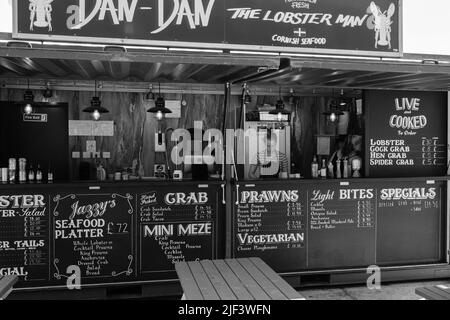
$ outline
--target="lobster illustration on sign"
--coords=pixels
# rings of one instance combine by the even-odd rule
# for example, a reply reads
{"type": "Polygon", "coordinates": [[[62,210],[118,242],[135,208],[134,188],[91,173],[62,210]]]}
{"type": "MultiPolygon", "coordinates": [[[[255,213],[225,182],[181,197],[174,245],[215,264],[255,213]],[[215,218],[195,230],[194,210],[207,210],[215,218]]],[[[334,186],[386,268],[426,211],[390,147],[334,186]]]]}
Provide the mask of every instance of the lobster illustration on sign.
{"type": "Polygon", "coordinates": [[[40,28],[47,27],[49,31],[52,31],[52,19],[51,17],[52,7],[51,3],[55,0],[29,0],[30,2],[29,6],[30,16],[30,30],[33,31],[35,26],[40,28]]]}
{"type": "Polygon", "coordinates": [[[387,11],[382,12],[379,6],[378,6],[372,1],[370,5],[370,10],[374,16],[375,32],[375,48],[378,48],[378,45],[383,46],[388,46],[391,50],[391,31],[392,19],[391,19],[395,12],[395,6],[392,2],[387,11]]]}

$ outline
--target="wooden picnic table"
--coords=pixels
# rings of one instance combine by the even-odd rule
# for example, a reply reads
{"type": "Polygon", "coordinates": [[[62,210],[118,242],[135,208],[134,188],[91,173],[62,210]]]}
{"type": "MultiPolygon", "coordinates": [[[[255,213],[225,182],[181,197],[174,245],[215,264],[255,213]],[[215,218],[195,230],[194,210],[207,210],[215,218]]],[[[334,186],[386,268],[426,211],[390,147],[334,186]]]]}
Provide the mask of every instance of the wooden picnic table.
{"type": "Polygon", "coordinates": [[[188,300],[304,300],[304,298],[263,261],[259,258],[244,258],[240,259],[208,260],[189,262],[180,262],[175,264],[175,268],[181,283],[184,292],[183,299],[188,300]]]}
{"type": "Polygon", "coordinates": [[[450,286],[440,285],[436,285],[438,286],[432,286],[416,288],[415,293],[420,296],[428,300],[450,300],[450,286]]]}
{"type": "Polygon", "coordinates": [[[13,286],[15,285],[18,280],[18,277],[16,276],[0,276],[0,300],[4,300],[9,295],[12,290],[13,286]]]}

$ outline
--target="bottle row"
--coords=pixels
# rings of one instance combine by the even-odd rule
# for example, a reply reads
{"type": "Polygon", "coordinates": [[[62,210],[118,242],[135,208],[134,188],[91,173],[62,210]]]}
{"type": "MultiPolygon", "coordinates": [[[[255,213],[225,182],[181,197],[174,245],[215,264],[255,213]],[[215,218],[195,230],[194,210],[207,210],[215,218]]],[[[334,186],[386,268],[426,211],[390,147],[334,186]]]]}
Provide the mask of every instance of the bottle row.
{"type": "Polygon", "coordinates": [[[329,161],[323,156],[321,160],[321,165],[319,165],[318,156],[314,156],[313,161],[311,165],[311,175],[313,179],[337,179],[358,178],[362,177],[360,171],[361,169],[361,160],[360,158],[349,160],[348,158],[336,159],[334,163],[334,161],[329,161]]]}
{"type": "Polygon", "coordinates": [[[47,172],[45,176],[41,167],[38,163],[35,170],[31,163],[27,166],[27,159],[23,158],[18,159],[14,158],[10,158],[8,161],[8,167],[1,168],[0,173],[0,180],[2,184],[29,183],[43,183],[44,181],[48,183],[52,183],[54,178],[53,173],[51,169],[51,165],[49,164],[47,172]]]}

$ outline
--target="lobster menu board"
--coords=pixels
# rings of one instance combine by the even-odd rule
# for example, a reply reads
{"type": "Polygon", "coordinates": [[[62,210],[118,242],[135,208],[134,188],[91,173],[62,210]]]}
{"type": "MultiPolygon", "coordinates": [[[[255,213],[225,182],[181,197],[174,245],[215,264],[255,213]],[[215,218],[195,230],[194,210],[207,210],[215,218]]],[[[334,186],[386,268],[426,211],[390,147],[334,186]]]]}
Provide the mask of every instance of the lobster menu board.
{"type": "Polygon", "coordinates": [[[135,213],[134,196],[128,193],[124,194],[114,193],[110,194],[77,194],[55,195],[52,200],[52,228],[53,252],[51,262],[53,271],[52,276],[57,280],[67,278],[67,267],[76,266],[80,268],[81,274],[84,283],[90,283],[92,279],[109,277],[111,281],[125,280],[133,275],[133,267],[135,258],[133,247],[133,224],[135,213]]]}
{"type": "Polygon", "coordinates": [[[47,281],[49,277],[48,270],[49,248],[49,220],[50,216],[48,208],[49,196],[44,194],[37,194],[27,190],[22,190],[22,192],[0,193],[0,276],[17,275],[22,279],[30,283],[34,283],[42,281],[47,281]]]}
{"type": "Polygon", "coordinates": [[[292,271],[306,268],[306,224],[307,218],[306,193],[302,191],[294,184],[276,188],[264,184],[260,186],[248,185],[237,188],[237,195],[233,225],[233,250],[236,257],[260,257],[278,271],[292,271]]]}
{"type": "Polygon", "coordinates": [[[167,280],[175,278],[174,263],[178,261],[216,258],[223,246],[219,233],[222,204],[222,194],[220,185],[212,183],[203,185],[186,183],[154,187],[150,185],[107,185],[90,190],[77,185],[60,188],[56,185],[41,185],[42,193],[30,190],[24,185],[0,187],[0,276],[19,275],[18,288],[76,285],[127,283],[150,280],[167,280]]]}
{"type": "Polygon", "coordinates": [[[412,175],[420,177],[424,176],[441,176],[446,174],[447,168],[447,155],[448,151],[447,142],[447,93],[431,92],[425,92],[366,90],[364,96],[365,110],[367,115],[366,120],[366,168],[368,177],[407,177],[412,175]]]}
{"type": "Polygon", "coordinates": [[[344,53],[383,56],[398,56],[402,55],[401,40],[401,22],[402,8],[399,0],[279,0],[175,0],[171,1],[157,0],[61,0],[55,1],[43,0],[23,1],[15,0],[13,37],[23,39],[56,40],[82,42],[98,42],[112,44],[156,45],[201,48],[263,50],[282,52],[344,53]]]}
{"type": "Polygon", "coordinates": [[[238,185],[233,224],[233,256],[237,258],[242,257],[260,257],[278,272],[286,272],[311,270],[367,267],[374,264],[382,266],[430,263],[438,263],[443,261],[444,235],[442,230],[445,219],[444,194],[444,183],[435,181],[421,182],[378,182],[374,183],[365,181],[347,183],[333,182],[303,183],[299,184],[289,183],[277,184],[262,182],[249,185],[238,185]]]}
{"type": "Polygon", "coordinates": [[[168,273],[174,271],[174,263],[181,261],[191,261],[199,259],[214,259],[216,255],[218,219],[218,190],[198,186],[186,192],[187,188],[158,188],[138,195],[139,239],[139,252],[140,260],[139,271],[148,278],[157,278],[163,273],[168,273]]]}

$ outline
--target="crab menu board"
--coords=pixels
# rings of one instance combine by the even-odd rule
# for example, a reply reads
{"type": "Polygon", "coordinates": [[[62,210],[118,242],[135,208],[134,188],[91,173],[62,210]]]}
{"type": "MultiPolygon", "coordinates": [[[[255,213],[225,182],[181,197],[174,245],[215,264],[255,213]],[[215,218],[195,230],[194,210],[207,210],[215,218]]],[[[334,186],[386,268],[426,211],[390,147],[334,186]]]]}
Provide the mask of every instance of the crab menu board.
{"type": "Polygon", "coordinates": [[[23,189],[21,193],[14,192],[8,193],[4,192],[0,194],[0,276],[17,275],[20,279],[30,283],[48,280],[49,275],[48,270],[49,246],[48,236],[49,232],[49,213],[48,208],[49,196],[44,194],[37,194],[23,189]]]}
{"type": "Polygon", "coordinates": [[[125,281],[134,275],[133,225],[135,213],[135,204],[134,197],[131,193],[85,194],[77,194],[57,194],[52,199],[52,251],[51,263],[53,280],[64,280],[68,278],[68,267],[75,266],[79,268],[82,282],[87,283],[98,281],[93,279],[107,278],[109,282],[125,281]]]}
{"type": "Polygon", "coordinates": [[[237,186],[237,197],[235,205],[235,213],[233,217],[233,251],[236,257],[260,257],[279,272],[302,269],[306,267],[306,231],[307,211],[306,192],[302,191],[294,184],[276,188],[267,183],[257,186],[253,185],[237,186]]]}
{"type": "Polygon", "coordinates": [[[364,95],[366,118],[366,164],[367,176],[375,177],[441,176],[446,174],[448,146],[447,135],[447,108],[448,104],[447,93],[432,92],[367,90],[364,95]]]}
{"type": "Polygon", "coordinates": [[[374,187],[359,185],[355,188],[345,187],[333,187],[329,185],[319,186],[309,189],[308,196],[308,268],[317,268],[348,267],[354,266],[369,265],[375,261],[376,191],[374,187]]]}
{"type": "Polygon", "coordinates": [[[216,240],[218,231],[218,188],[211,188],[207,186],[199,185],[195,187],[183,187],[157,188],[138,195],[139,255],[140,259],[139,272],[146,278],[157,278],[164,273],[169,274],[174,271],[174,263],[181,261],[193,261],[199,259],[212,259],[216,258],[218,244],[216,240]]]}
{"type": "Polygon", "coordinates": [[[96,43],[175,46],[198,48],[261,50],[282,52],[339,53],[385,56],[398,56],[402,55],[401,40],[401,21],[402,9],[400,0],[282,0],[278,1],[260,0],[99,0],[92,1],[78,0],[37,0],[23,1],[15,0],[13,37],[22,39],[55,40],[96,43]]]}

